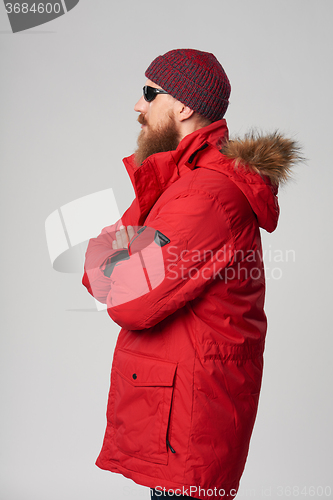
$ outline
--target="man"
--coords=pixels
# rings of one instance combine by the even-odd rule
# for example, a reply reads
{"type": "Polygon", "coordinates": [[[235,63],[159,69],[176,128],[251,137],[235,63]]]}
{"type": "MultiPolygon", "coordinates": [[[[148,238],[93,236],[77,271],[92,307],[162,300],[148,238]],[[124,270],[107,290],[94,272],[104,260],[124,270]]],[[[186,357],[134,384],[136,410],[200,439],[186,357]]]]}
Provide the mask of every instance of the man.
{"type": "Polygon", "coordinates": [[[263,308],[265,287],[259,226],[270,232],[276,228],[279,212],[277,196],[278,183],[287,179],[290,167],[297,158],[296,144],[276,134],[266,137],[248,137],[243,140],[228,141],[228,131],[224,118],[230,93],[230,83],[221,65],[212,54],[188,49],[171,51],[155,59],[147,69],[143,95],[135,106],[142,127],[136,153],[124,161],[136,193],[133,203],[120,220],[90,241],[87,251],[83,283],[96,299],[107,304],[109,316],[122,327],[114,354],[107,414],[107,428],[102,449],[96,463],[100,468],[120,473],[140,484],[150,487],[156,497],[166,494],[185,495],[200,499],[235,496],[244,467],[256,414],[262,375],[266,320],[263,308]]]}

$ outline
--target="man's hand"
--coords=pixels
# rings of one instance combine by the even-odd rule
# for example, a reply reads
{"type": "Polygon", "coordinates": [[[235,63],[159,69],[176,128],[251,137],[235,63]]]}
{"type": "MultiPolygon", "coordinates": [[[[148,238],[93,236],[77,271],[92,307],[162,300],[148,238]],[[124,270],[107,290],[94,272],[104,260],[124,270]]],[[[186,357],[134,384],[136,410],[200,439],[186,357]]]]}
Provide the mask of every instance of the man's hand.
{"type": "Polygon", "coordinates": [[[112,244],[112,248],[114,249],[118,249],[127,248],[128,244],[130,240],[135,234],[133,227],[129,225],[127,228],[124,226],[120,226],[120,230],[116,232],[116,240],[113,240],[112,244]]]}

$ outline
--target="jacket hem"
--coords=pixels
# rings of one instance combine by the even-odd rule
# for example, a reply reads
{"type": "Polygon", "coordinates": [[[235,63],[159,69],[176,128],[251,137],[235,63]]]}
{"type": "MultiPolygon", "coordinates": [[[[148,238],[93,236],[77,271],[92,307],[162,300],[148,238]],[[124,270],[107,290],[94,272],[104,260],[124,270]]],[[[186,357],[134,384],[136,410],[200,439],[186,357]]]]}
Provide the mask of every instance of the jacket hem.
{"type": "Polygon", "coordinates": [[[169,481],[165,479],[161,479],[127,469],[111,461],[106,462],[97,459],[96,464],[100,469],[120,474],[138,484],[150,488],[158,489],[161,493],[161,500],[166,498],[163,494],[164,491],[169,491],[175,495],[175,500],[180,494],[201,500],[207,500],[211,499],[218,500],[225,500],[225,498],[235,498],[239,488],[239,483],[232,485],[224,485],[216,486],[212,485],[210,488],[197,485],[189,485],[173,481],[169,481]],[[222,489],[224,492],[222,495],[217,493],[222,493],[222,489]],[[216,490],[216,494],[214,493],[214,489],[216,490]],[[177,491],[181,489],[181,493],[177,491]]]}

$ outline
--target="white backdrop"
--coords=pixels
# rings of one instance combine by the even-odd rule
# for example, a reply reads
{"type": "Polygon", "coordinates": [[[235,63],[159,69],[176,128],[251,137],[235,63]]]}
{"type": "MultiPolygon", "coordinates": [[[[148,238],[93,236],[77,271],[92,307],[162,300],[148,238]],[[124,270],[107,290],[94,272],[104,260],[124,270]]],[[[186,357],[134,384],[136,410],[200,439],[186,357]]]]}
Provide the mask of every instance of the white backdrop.
{"type": "Polygon", "coordinates": [[[56,272],[51,265],[46,243],[44,222],[51,213],[74,200],[111,187],[121,214],[132,200],[133,191],[121,160],[134,151],[139,128],[133,106],[141,94],[145,69],[154,57],[174,48],[196,48],[214,53],[223,65],[232,83],[231,103],[226,116],[231,135],[241,135],[253,127],[268,132],[277,129],[301,142],[307,161],[295,170],[294,180],[280,191],[281,217],[276,233],[263,235],[267,267],[280,269],[268,275],[266,307],[269,323],[262,394],[247,464],[242,480],[239,498],[283,498],[289,496],[309,497],[326,498],[332,485],[332,323],[331,319],[332,279],[332,153],[332,0],[191,0],[160,2],[150,0],[96,1],[81,0],[71,12],[43,26],[12,34],[4,6],[0,4],[1,81],[1,317],[1,473],[0,497],[5,500],[71,500],[150,499],[148,490],[118,475],[99,470],[94,464],[102,443],[112,354],[119,329],[103,311],[98,312],[93,301],[81,284],[81,275],[56,272]],[[283,262],[273,260],[279,250],[283,262]]]}

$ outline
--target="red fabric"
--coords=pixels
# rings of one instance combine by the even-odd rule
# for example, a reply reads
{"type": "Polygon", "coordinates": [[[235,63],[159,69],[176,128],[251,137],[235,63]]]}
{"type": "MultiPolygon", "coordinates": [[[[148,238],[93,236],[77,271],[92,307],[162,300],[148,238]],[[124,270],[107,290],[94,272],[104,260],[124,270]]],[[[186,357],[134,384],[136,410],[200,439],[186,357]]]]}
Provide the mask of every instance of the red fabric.
{"type": "Polygon", "coordinates": [[[84,284],[97,299],[107,303],[109,316],[122,327],[114,354],[107,414],[107,428],[102,449],[96,463],[100,468],[120,473],[145,486],[170,489],[191,488],[187,494],[197,498],[210,498],[207,489],[214,489],[214,498],[225,498],[221,490],[237,489],[244,468],[257,409],[262,374],[266,319],[263,308],[265,288],[259,225],[271,232],[276,226],[278,217],[277,193],[268,180],[241,167],[235,168],[232,161],[223,156],[216,147],[227,134],[226,122],[221,120],[197,131],[183,139],[176,151],[152,155],[139,167],[135,166],[133,156],[124,160],[136,193],[134,202],[117,223],[103,230],[100,236],[91,240],[87,249],[84,284]],[[129,258],[116,264],[110,278],[103,275],[103,264],[112,254],[112,238],[121,224],[146,227],[146,231],[158,231],[171,241],[160,247],[150,236],[139,246],[145,232],[137,233],[130,243],[129,258]],[[167,439],[174,452],[167,446],[167,439]]]}

